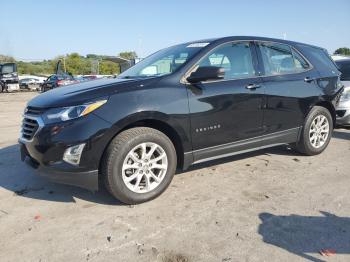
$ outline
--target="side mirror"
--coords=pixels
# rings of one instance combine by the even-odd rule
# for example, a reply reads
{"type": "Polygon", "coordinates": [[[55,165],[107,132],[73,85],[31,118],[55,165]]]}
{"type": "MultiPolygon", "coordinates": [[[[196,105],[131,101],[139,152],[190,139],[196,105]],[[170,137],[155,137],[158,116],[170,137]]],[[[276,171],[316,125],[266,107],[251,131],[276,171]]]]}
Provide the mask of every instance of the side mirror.
{"type": "Polygon", "coordinates": [[[207,80],[214,80],[223,79],[225,75],[225,73],[224,68],[220,67],[210,66],[204,66],[206,67],[201,67],[197,68],[197,70],[191,73],[189,77],[187,79],[188,82],[192,83],[196,83],[207,80]]]}

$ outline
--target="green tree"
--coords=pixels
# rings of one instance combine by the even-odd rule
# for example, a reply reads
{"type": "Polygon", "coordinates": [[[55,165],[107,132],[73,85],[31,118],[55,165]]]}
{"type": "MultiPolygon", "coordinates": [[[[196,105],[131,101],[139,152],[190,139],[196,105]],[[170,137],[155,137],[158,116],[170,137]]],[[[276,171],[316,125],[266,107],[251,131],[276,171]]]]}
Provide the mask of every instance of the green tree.
{"type": "Polygon", "coordinates": [[[88,54],[87,53],[86,58],[91,59],[98,59],[101,57],[99,55],[93,54],[88,54]]]}
{"type": "Polygon", "coordinates": [[[135,51],[127,51],[119,53],[120,58],[121,57],[129,60],[137,58],[137,55],[135,51]]]}
{"type": "Polygon", "coordinates": [[[0,63],[13,62],[15,62],[15,59],[13,57],[4,55],[0,55],[0,63]]]}
{"type": "Polygon", "coordinates": [[[344,47],[340,48],[339,48],[335,50],[334,54],[339,55],[345,55],[349,56],[350,54],[350,48],[344,47]]]}
{"type": "MultiPolygon", "coordinates": [[[[65,62],[66,71],[74,75],[87,74],[97,73],[97,68],[99,68],[100,74],[120,74],[120,66],[116,63],[109,61],[102,60],[106,56],[94,54],[89,54],[84,57],[77,53],[73,53],[62,56],[59,56],[55,58],[50,60],[46,60],[38,62],[32,62],[16,61],[13,57],[2,55],[0,55],[0,63],[7,62],[16,62],[19,74],[47,75],[55,74],[57,62],[61,59],[64,64],[65,62]]],[[[133,51],[128,52],[124,52],[120,53],[120,56],[127,59],[132,59],[137,57],[137,54],[133,51]]],[[[63,70],[63,64],[62,65],[63,70]]]]}
{"type": "Polygon", "coordinates": [[[65,55],[65,60],[66,70],[67,72],[74,75],[85,74],[90,74],[91,72],[91,62],[78,54],[79,53],[72,53],[66,56],[65,55]]]}
{"type": "Polygon", "coordinates": [[[120,73],[120,69],[118,64],[110,61],[101,61],[99,64],[99,73],[103,75],[109,75],[118,74],[120,73]]]}

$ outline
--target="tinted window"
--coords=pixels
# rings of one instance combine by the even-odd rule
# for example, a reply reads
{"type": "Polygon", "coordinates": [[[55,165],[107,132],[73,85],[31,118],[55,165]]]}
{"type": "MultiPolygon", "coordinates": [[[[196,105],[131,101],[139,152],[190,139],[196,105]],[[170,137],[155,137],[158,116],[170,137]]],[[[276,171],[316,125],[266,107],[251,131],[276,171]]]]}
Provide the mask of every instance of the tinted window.
{"type": "Polygon", "coordinates": [[[292,49],[292,52],[294,60],[295,65],[297,69],[298,70],[300,71],[308,69],[310,66],[307,62],[299,53],[292,49]]]}
{"type": "Polygon", "coordinates": [[[8,74],[16,72],[16,68],[15,64],[4,64],[6,65],[2,65],[1,69],[3,74],[8,74]]]}
{"type": "Polygon", "coordinates": [[[224,79],[234,79],[245,78],[255,76],[255,72],[252,59],[251,49],[249,43],[228,43],[230,44],[225,44],[213,50],[203,58],[200,62],[198,66],[200,67],[209,66],[221,67],[225,69],[225,75],[224,79]]]}
{"type": "Polygon", "coordinates": [[[73,80],[73,77],[70,75],[65,75],[67,74],[63,75],[57,75],[57,79],[60,80],[73,80]]]}
{"type": "Polygon", "coordinates": [[[282,44],[272,43],[259,43],[258,45],[261,53],[264,67],[265,71],[265,75],[276,75],[294,73],[301,72],[309,67],[308,63],[303,59],[301,55],[294,51],[290,46],[282,44]]]}
{"type": "Polygon", "coordinates": [[[350,60],[345,60],[347,61],[337,61],[336,63],[339,68],[339,69],[341,72],[341,80],[344,81],[350,81],[350,60]]]}

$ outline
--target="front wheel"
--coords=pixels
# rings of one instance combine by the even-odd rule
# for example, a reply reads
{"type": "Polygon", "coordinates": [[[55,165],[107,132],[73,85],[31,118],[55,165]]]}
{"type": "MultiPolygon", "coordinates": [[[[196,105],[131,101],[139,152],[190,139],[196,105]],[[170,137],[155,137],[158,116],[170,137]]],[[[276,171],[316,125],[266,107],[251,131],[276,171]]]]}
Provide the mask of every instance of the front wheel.
{"type": "Polygon", "coordinates": [[[121,201],[128,204],[138,204],[155,198],[161,194],[169,185],[175,173],[177,162],[176,152],[174,146],[171,141],[166,135],[159,131],[151,128],[143,127],[129,129],[121,133],[113,139],[107,150],[103,160],[102,169],[107,190],[115,197],[121,201]]]}
{"type": "Polygon", "coordinates": [[[326,108],[318,106],[314,106],[309,113],[307,117],[299,140],[296,145],[296,148],[298,151],[307,155],[315,155],[319,154],[325,150],[329,143],[332,135],[333,129],[333,121],[332,117],[330,113],[326,108]]]}

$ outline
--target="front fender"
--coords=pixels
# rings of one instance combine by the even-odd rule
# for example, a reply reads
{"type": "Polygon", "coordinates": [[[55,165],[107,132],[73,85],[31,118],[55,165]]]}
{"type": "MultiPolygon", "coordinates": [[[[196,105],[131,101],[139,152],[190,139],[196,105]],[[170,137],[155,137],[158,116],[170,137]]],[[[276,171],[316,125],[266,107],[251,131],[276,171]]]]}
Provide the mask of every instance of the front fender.
{"type": "MultiPolygon", "coordinates": [[[[154,121],[159,121],[173,130],[179,138],[183,151],[186,152],[192,150],[190,130],[190,126],[188,102],[186,90],[181,86],[170,86],[165,85],[160,88],[148,88],[126,92],[118,93],[110,97],[107,103],[101,109],[94,112],[97,115],[110,123],[111,127],[105,132],[103,141],[106,147],[113,138],[124,129],[141,122],[154,121]]],[[[100,153],[102,158],[103,152],[100,153]]]]}

